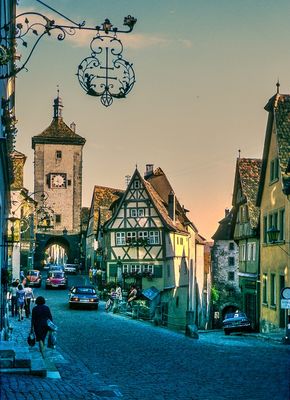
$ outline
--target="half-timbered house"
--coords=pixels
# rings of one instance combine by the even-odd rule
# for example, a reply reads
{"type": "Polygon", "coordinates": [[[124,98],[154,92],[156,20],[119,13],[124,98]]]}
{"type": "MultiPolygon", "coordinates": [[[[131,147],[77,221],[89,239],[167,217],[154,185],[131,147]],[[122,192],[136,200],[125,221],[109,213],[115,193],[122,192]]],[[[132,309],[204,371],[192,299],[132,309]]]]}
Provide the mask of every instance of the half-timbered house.
{"type": "MultiPolygon", "coordinates": [[[[193,223],[187,218],[185,209],[179,203],[163,171],[159,168],[153,171],[153,165],[147,165],[144,179],[137,168],[134,173],[123,196],[112,205],[113,216],[104,226],[104,249],[107,268],[107,279],[113,281],[120,281],[125,288],[134,283],[143,290],[153,286],[160,292],[163,323],[173,328],[183,329],[187,324],[186,316],[188,311],[194,315],[194,322],[199,325],[198,317],[200,308],[204,307],[202,294],[203,290],[203,282],[197,291],[198,283],[196,279],[196,238],[197,230],[193,223]],[[201,294],[200,298],[197,293],[201,294]]],[[[200,274],[203,278],[205,274],[200,274]]]]}

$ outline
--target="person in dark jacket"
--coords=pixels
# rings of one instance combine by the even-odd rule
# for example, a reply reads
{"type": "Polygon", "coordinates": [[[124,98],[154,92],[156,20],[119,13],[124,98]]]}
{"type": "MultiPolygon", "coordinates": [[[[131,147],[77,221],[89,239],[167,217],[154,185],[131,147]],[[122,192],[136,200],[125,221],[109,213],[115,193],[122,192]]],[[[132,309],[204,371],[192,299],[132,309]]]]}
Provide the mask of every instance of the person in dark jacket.
{"type": "Polygon", "coordinates": [[[35,306],[32,310],[31,328],[31,332],[34,332],[37,342],[39,342],[39,349],[41,353],[43,358],[45,358],[45,339],[49,330],[47,323],[48,318],[52,321],[52,316],[49,307],[45,304],[45,300],[42,296],[38,296],[35,301],[35,306]]]}

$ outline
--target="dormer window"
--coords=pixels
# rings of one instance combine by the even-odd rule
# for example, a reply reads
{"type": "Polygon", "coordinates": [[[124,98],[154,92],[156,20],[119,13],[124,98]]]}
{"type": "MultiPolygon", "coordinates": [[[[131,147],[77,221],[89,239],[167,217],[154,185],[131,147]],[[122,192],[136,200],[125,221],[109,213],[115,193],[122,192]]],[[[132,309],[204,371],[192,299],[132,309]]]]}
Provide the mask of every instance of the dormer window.
{"type": "Polygon", "coordinates": [[[55,155],[57,160],[61,160],[62,158],[62,151],[58,150],[57,150],[55,155]]]}

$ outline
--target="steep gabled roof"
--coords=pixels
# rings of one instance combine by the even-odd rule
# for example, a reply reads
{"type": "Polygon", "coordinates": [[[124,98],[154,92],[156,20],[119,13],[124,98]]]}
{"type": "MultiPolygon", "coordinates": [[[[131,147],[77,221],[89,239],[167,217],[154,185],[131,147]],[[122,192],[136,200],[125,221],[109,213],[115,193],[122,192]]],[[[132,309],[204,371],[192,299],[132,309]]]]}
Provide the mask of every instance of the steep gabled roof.
{"type": "Polygon", "coordinates": [[[290,95],[276,93],[269,101],[265,107],[265,110],[269,112],[269,114],[266,132],[264,145],[260,184],[258,193],[257,204],[260,207],[264,184],[268,157],[273,129],[276,134],[277,150],[283,191],[286,195],[290,193],[290,173],[289,169],[290,155],[290,95]]]}
{"type": "Polygon", "coordinates": [[[232,238],[232,233],[233,215],[234,217],[233,209],[231,209],[223,219],[219,221],[219,226],[212,238],[214,241],[221,240],[231,240],[232,238]]]}
{"type": "Polygon", "coordinates": [[[169,216],[168,211],[165,205],[163,200],[159,194],[150,183],[143,178],[137,168],[131,178],[130,182],[117,207],[116,208],[115,214],[117,214],[122,206],[122,200],[126,198],[128,192],[133,182],[137,176],[143,185],[146,191],[148,196],[156,210],[160,218],[166,227],[170,230],[176,231],[182,233],[187,233],[185,225],[181,223],[178,217],[174,222],[169,216]]]}
{"type": "Polygon", "coordinates": [[[43,132],[38,135],[32,137],[32,147],[34,150],[35,144],[47,143],[60,144],[72,144],[85,145],[86,139],[77,134],[65,124],[62,118],[54,118],[48,128],[46,128],[43,132]]]}
{"type": "MultiPolygon", "coordinates": [[[[162,200],[162,201],[166,209],[168,206],[168,197],[170,193],[174,192],[174,191],[167,177],[163,171],[160,167],[156,168],[151,174],[145,177],[145,180],[150,183],[150,184],[158,194],[162,200]]],[[[182,224],[191,224],[194,230],[197,231],[197,229],[194,224],[190,221],[186,215],[186,211],[183,206],[182,207],[177,198],[176,197],[176,216],[178,221],[182,224]]]]}
{"type": "Polygon", "coordinates": [[[240,187],[242,196],[245,198],[248,207],[249,217],[249,221],[252,228],[256,228],[258,224],[259,216],[259,209],[256,205],[259,184],[261,171],[262,161],[261,159],[243,158],[238,158],[236,165],[236,171],[234,187],[233,200],[233,206],[237,205],[236,204],[236,198],[239,187],[240,187]]]}
{"type": "Polygon", "coordinates": [[[111,188],[108,187],[95,185],[93,193],[92,206],[94,214],[94,233],[100,225],[102,225],[111,218],[112,214],[111,207],[112,203],[113,203],[123,195],[124,191],[119,189],[111,188]]]}

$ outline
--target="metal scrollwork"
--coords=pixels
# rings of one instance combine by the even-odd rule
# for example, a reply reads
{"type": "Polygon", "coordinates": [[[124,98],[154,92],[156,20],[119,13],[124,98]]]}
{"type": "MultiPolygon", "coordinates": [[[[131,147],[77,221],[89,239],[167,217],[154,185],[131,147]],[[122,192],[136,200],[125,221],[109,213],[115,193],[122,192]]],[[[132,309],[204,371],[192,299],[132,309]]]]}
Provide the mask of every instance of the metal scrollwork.
{"type": "Polygon", "coordinates": [[[90,46],[91,50],[91,55],[82,61],[78,68],[77,74],[80,85],[88,95],[100,97],[101,103],[107,107],[111,105],[114,98],[124,98],[133,88],[135,81],[135,74],[131,64],[122,57],[123,47],[122,42],[114,36],[106,35],[105,36],[97,35],[91,42],[90,46]]]}
{"type": "Polygon", "coordinates": [[[0,79],[7,78],[14,76],[19,72],[25,68],[40,40],[46,35],[51,36],[51,32],[55,30],[60,31],[56,38],[59,40],[64,40],[67,35],[74,35],[77,27],[66,27],[55,24],[55,21],[48,18],[44,15],[33,12],[28,12],[17,15],[15,24],[9,23],[0,28],[0,42],[5,39],[8,46],[0,45],[0,66],[4,66],[13,60],[13,65],[10,72],[0,75],[0,79]],[[22,44],[23,50],[21,57],[16,55],[16,50],[19,50],[19,44],[22,44]],[[24,58],[24,62],[20,60],[24,58]]]}

